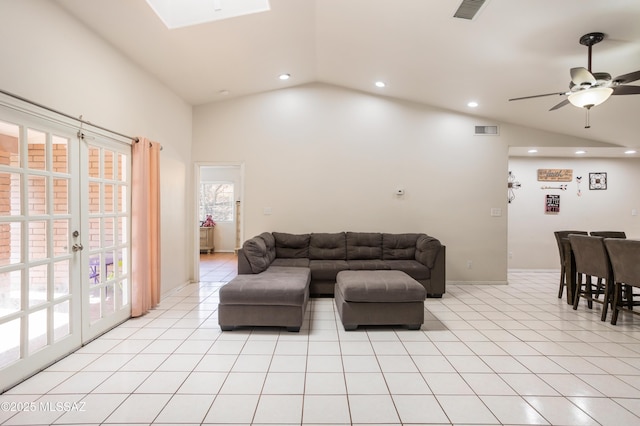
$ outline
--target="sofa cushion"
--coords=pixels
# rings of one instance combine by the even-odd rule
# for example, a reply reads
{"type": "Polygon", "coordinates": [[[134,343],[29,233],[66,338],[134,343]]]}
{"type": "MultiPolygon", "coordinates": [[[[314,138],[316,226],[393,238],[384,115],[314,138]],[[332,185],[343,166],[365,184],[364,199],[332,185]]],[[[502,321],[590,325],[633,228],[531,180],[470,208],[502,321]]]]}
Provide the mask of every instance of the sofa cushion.
{"type": "Polygon", "coordinates": [[[275,239],[271,233],[267,232],[262,232],[258,237],[263,239],[265,242],[266,247],[267,251],[267,256],[269,260],[270,263],[276,258],[275,239]]]}
{"type": "Polygon", "coordinates": [[[415,260],[416,246],[417,241],[420,234],[414,233],[394,234],[384,233],[382,236],[382,259],[387,260],[415,260]]]}
{"type": "Polygon", "coordinates": [[[378,233],[346,232],[347,260],[357,260],[382,259],[382,234],[378,233]]]}
{"type": "Polygon", "coordinates": [[[271,263],[267,251],[267,247],[264,239],[259,237],[254,237],[245,241],[243,245],[243,251],[250,265],[252,273],[256,274],[265,271],[271,263]]]}
{"type": "Polygon", "coordinates": [[[423,302],[425,299],[425,288],[419,283],[404,273],[397,271],[349,271],[338,273],[337,280],[336,284],[346,302],[380,303],[409,302],[423,302]]]}
{"type": "Polygon", "coordinates": [[[309,268],[309,258],[283,258],[277,257],[271,264],[270,269],[274,267],[304,267],[309,268]]]}
{"type": "Polygon", "coordinates": [[[436,257],[441,248],[441,244],[439,240],[433,237],[429,236],[425,234],[421,234],[418,238],[416,245],[416,255],[415,259],[425,265],[430,269],[434,267],[436,257]]]}
{"type": "Polygon", "coordinates": [[[404,272],[412,278],[416,280],[423,280],[430,279],[431,272],[429,268],[423,264],[415,260],[386,260],[384,261],[389,267],[389,269],[396,270],[404,272]]]}
{"type": "Polygon", "coordinates": [[[342,260],[310,260],[309,265],[311,272],[312,281],[331,281],[335,282],[336,277],[338,272],[349,269],[349,266],[347,262],[342,260]]]}
{"type": "Polygon", "coordinates": [[[309,258],[309,248],[310,234],[291,234],[287,233],[273,232],[273,237],[275,238],[276,258],[309,258]]]}
{"type": "Polygon", "coordinates": [[[346,236],[344,232],[340,233],[313,233],[310,235],[309,256],[310,260],[346,260],[346,236]]]}
{"type": "Polygon", "coordinates": [[[290,268],[298,271],[274,272],[268,272],[252,275],[238,275],[220,289],[220,303],[226,305],[270,305],[303,306],[307,298],[310,275],[309,269],[301,268],[290,268]]]}
{"type": "Polygon", "coordinates": [[[386,270],[390,269],[389,265],[384,261],[380,259],[364,259],[362,260],[349,260],[347,261],[350,270],[386,270]]]}

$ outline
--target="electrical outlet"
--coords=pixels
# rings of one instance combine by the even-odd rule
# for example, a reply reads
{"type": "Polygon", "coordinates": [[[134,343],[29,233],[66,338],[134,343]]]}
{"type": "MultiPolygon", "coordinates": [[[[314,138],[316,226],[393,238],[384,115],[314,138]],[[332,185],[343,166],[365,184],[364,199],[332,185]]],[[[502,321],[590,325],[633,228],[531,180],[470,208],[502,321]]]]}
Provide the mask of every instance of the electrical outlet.
{"type": "Polygon", "coordinates": [[[467,262],[467,269],[472,269],[472,262],[473,261],[469,260],[467,262]]]}

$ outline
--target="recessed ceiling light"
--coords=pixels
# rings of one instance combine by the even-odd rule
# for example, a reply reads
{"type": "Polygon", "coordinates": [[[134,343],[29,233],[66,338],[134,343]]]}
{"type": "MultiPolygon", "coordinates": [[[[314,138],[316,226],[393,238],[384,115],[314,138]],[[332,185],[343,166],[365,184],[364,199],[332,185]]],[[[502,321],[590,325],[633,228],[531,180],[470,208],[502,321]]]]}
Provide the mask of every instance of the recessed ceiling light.
{"type": "Polygon", "coordinates": [[[623,153],[628,154],[634,154],[638,152],[635,150],[628,150],[623,153]]]}
{"type": "Polygon", "coordinates": [[[291,75],[287,73],[283,73],[285,74],[281,74],[279,77],[280,80],[286,80],[290,79],[291,75]]]}
{"type": "Polygon", "coordinates": [[[530,149],[526,152],[531,153],[536,153],[539,151],[536,149],[530,149]]]}
{"type": "Polygon", "coordinates": [[[386,83],[385,83],[382,81],[377,81],[376,83],[375,81],[375,86],[379,88],[383,88],[386,87],[386,83]]]}
{"type": "Polygon", "coordinates": [[[473,108],[478,107],[478,102],[472,101],[471,101],[467,103],[467,106],[473,108]]]}
{"type": "Polygon", "coordinates": [[[574,153],[576,154],[580,154],[578,155],[585,154],[586,154],[586,151],[584,150],[579,150],[574,153]]]}

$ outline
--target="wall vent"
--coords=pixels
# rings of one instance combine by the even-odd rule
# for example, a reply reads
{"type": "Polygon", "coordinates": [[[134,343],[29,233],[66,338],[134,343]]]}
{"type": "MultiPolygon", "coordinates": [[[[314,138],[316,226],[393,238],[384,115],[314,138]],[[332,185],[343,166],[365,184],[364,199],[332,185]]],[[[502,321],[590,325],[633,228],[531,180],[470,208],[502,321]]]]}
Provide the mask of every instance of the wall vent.
{"type": "Polygon", "coordinates": [[[497,135],[499,134],[499,130],[498,126],[494,125],[490,125],[492,126],[475,126],[475,135],[497,135]]]}
{"type": "Polygon", "coordinates": [[[455,18],[459,18],[463,19],[472,20],[476,15],[485,2],[485,0],[463,0],[454,15],[455,18]]]}

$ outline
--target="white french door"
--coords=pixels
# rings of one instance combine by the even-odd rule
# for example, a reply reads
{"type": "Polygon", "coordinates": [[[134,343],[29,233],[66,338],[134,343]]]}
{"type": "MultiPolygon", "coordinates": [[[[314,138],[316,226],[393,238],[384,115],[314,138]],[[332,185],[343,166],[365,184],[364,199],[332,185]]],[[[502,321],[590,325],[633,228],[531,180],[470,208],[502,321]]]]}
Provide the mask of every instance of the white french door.
{"type": "Polygon", "coordinates": [[[73,128],[0,106],[0,392],[75,350],[84,343],[129,317],[130,313],[129,243],[130,147],[113,142],[79,140],[73,128]]]}
{"type": "Polygon", "coordinates": [[[80,143],[80,154],[81,194],[86,194],[81,198],[82,224],[82,271],[81,275],[83,296],[82,311],[83,342],[87,342],[130,317],[131,310],[130,299],[130,179],[131,147],[83,137],[80,143]]]}

